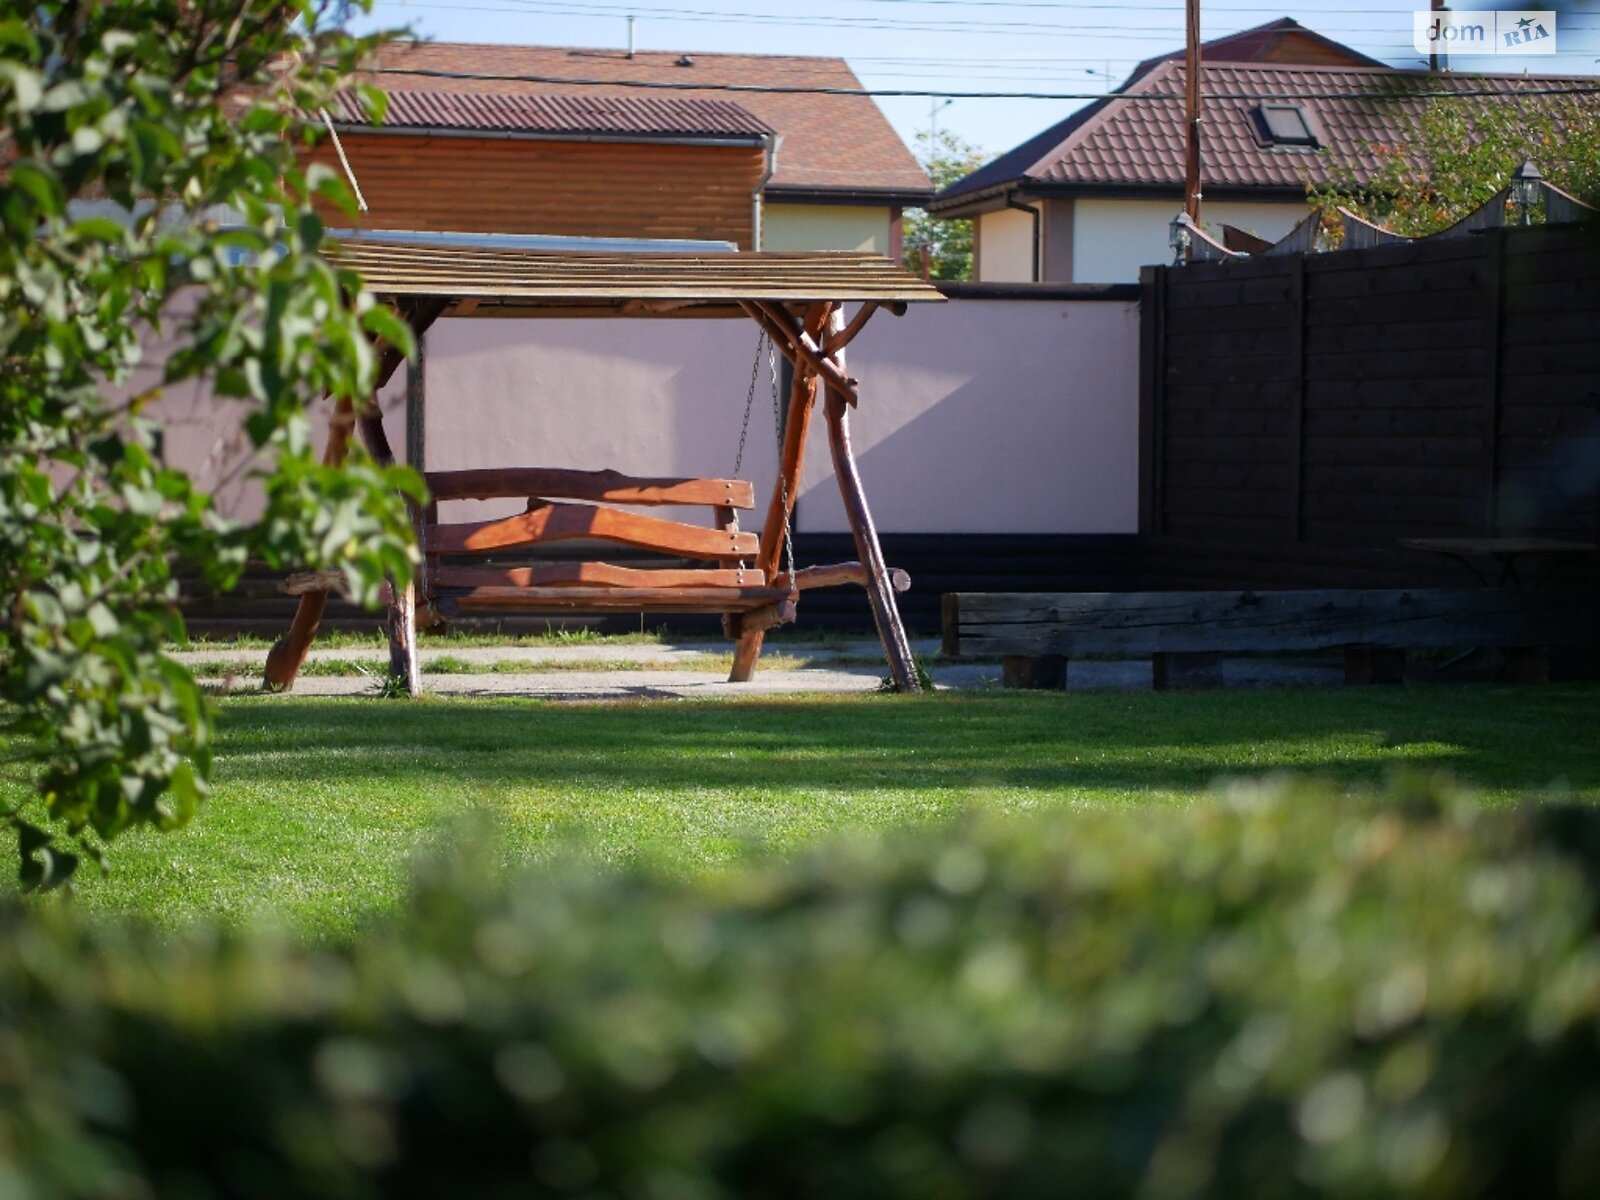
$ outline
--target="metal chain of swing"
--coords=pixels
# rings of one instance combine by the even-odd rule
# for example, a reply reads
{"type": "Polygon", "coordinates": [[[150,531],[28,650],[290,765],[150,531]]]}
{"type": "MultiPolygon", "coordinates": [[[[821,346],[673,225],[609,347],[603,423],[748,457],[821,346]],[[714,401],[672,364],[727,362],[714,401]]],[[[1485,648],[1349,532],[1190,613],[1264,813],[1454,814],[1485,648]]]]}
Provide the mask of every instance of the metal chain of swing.
{"type": "Polygon", "coordinates": [[[738,448],[732,475],[738,478],[746,445],[764,344],[767,352],[779,463],[778,479],[784,515],[783,532],[785,555],[791,587],[796,575],[790,512],[791,506],[782,467],[784,432],[784,414],[780,396],[780,384],[775,345],[764,330],[758,337],[743,417],[738,448]]]}

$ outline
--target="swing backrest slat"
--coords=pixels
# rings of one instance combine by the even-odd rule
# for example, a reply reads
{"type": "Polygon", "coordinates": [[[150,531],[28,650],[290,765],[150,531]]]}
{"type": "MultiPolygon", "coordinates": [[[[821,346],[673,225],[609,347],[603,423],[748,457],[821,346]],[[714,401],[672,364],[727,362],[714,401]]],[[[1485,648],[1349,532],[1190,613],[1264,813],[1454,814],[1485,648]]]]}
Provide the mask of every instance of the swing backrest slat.
{"type": "Polygon", "coordinates": [[[591,471],[535,467],[426,472],[424,476],[432,496],[436,501],[505,498],[553,498],[633,505],[706,505],[747,510],[755,507],[753,484],[745,480],[683,477],[632,477],[613,470],[591,471]]]}

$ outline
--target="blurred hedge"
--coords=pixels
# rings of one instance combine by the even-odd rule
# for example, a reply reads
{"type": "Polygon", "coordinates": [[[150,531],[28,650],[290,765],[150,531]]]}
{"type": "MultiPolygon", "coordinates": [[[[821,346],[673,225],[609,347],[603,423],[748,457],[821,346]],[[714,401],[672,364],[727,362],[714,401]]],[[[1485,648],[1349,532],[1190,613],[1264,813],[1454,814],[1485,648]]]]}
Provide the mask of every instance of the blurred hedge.
{"type": "Polygon", "coordinates": [[[696,1200],[713,1197],[1590,1197],[1600,1194],[1600,943],[1591,812],[1481,813],[1413,786],[1372,802],[1268,785],[1241,787],[1192,810],[1083,813],[842,844],[808,858],[695,885],[589,872],[503,882],[470,851],[425,868],[405,917],[348,948],[306,948],[264,933],[160,936],[11,910],[0,924],[0,1197],[572,1196],[696,1200]]]}

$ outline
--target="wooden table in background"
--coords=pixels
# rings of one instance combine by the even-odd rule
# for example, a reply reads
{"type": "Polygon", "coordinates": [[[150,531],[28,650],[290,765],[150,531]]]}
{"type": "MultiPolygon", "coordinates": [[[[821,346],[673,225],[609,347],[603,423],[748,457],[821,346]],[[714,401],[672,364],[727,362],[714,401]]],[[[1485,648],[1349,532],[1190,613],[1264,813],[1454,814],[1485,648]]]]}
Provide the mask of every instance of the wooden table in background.
{"type": "Polygon", "coordinates": [[[1400,539],[1403,547],[1443,554],[1461,563],[1485,586],[1520,587],[1524,585],[1517,570],[1518,560],[1538,560],[1547,564],[1546,576],[1564,559],[1596,554],[1597,546],[1591,543],[1532,537],[1425,537],[1400,539]],[[1479,564],[1494,564],[1499,573],[1492,579],[1479,569],[1479,564]]]}
{"type": "MultiPolygon", "coordinates": [[[[1520,589],[1525,584],[1517,569],[1519,562],[1537,561],[1546,564],[1543,576],[1535,582],[1543,583],[1566,560],[1574,560],[1597,553],[1597,546],[1592,543],[1533,537],[1402,538],[1400,544],[1407,548],[1442,554],[1458,561],[1486,587],[1520,589]],[[1490,568],[1488,574],[1480,566],[1490,568]]],[[[1516,682],[1548,682],[1550,677],[1550,654],[1548,646],[1501,647],[1504,678],[1516,682]]]]}

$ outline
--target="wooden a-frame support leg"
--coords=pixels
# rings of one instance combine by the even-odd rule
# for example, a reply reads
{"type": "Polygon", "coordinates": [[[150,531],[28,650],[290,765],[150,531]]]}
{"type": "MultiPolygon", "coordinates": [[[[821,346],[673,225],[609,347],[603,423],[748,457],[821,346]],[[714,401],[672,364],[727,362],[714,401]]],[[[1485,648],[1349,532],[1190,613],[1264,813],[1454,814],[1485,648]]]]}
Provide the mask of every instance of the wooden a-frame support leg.
{"type": "MultiPolygon", "coordinates": [[[[846,328],[839,307],[829,304],[811,306],[801,329],[777,306],[747,301],[743,307],[768,333],[795,366],[796,392],[791,398],[790,419],[793,423],[800,405],[799,384],[805,379],[808,388],[801,418],[808,418],[824,373],[828,377],[826,411],[833,466],[860,561],[866,572],[865,588],[896,691],[915,693],[921,690],[905,630],[851,447],[847,414],[855,387],[846,370],[844,347],[860,330],[876,306],[863,308],[846,328]],[[829,331],[825,342],[820,336],[824,327],[829,331]],[[797,343],[810,341],[809,350],[797,343]]],[[[776,568],[783,521],[786,517],[776,493],[763,536],[763,563],[770,579],[776,568]],[[774,513],[779,525],[773,530],[774,513]]],[[[780,481],[787,481],[787,497],[792,505],[803,459],[805,424],[801,425],[791,461],[791,441],[786,428],[784,460],[780,467],[780,481]]],[[[761,645],[761,633],[741,631],[731,681],[742,682],[751,676],[761,645]]]]}
{"type": "MultiPolygon", "coordinates": [[[[849,400],[845,393],[830,384],[825,405],[831,455],[846,514],[856,545],[859,559],[867,574],[865,588],[896,691],[914,693],[921,691],[916,667],[899,611],[893,587],[852,452],[848,420],[849,400]]],[[[842,375],[847,375],[843,345],[859,329],[865,318],[860,316],[847,331],[842,324],[842,314],[834,312],[829,328],[829,350],[842,375]]]]}
{"type": "MultiPolygon", "coordinates": [[[[300,596],[290,628],[269,650],[264,670],[264,685],[270,691],[287,691],[292,687],[317,632],[329,595],[326,590],[307,591],[300,596]]],[[[324,465],[337,466],[347,457],[350,434],[354,421],[353,407],[347,398],[338,402],[329,423],[329,438],[322,457],[324,465]]]]}
{"type": "MultiPolygon", "coordinates": [[[[797,496],[809,432],[811,415],[820,391],[819,377],[775,338],[777,347],[793,365],[794,373],[785,422],[778,472],[761,535],[761,555],[757,564],[767,580],[774,578],[780,564],[785,535],[797,496]]],[[[729,682],[746,683],[753,677],[764,641],[765,632],[774,622],[761,623],[737,614],[730,619],[730,630],[737,629],[737,640],[729,682]]],[[[804,326],[814,336],[824,327],[833,309],[829,304],[815,304],[807,311],[804,326]]]]}
{"type": "MultiPolygon", "coordinates": [[[[268,690],[285,691],[292,687],[316,634],[329,595],[326,589],[302,593],[290,629],[274,644],[268,655],[263,679],[268,690]]],[[[413,584],[397,590],[391,583],[389,610],[386,619],[391,651],[390,678],[404,678],[410,695],[420,694],[420,670],[417,662],[415,634],[415,596],[413,584]]],[[[363,438],[376,461],[385,466],[393,465],[394,457],[383,428],[376,395],[404,361],[404,355],[392,345],[381,346],[370,411],[360,417],[363,438]]],[[[349,398],[339,400],[330,422],[330,437],[323,456],[324,465],[339,465],[347,457],[351,430],[357,419],[349,398]]],[[[419,340],[449,304],[448,297],[426,297],[401,311],[419,340]]]]}
{"type": "MultiPolygon", "coordinates": [[[[415,582],[407,581],[403,586],[390,579],[385,626],[390,651],[388,679],[391,684],[404,684],[408,695],[415,697],[421,694],[420,668],[417,651],[415,582]]],[[[370,411],[362,416],[359,422],[362,438],[375,461],[386,468],[395,464],[395,455],[384,428],[381,411],[375,402],[370,411]]],[[[414,528],[418,523],[421,515],[408,503],[414,528]]]]}
{"type": "Polygon", "coordinates": [[[826,414],[833,465],[860,561],[867,573],[865,588],[895,689],[901,692],[917,693],[921,690],[913,657],[895,598],[894,592],[851,449],[847,403],[844,397],[830,388],[826,403],[826,414]]]}

